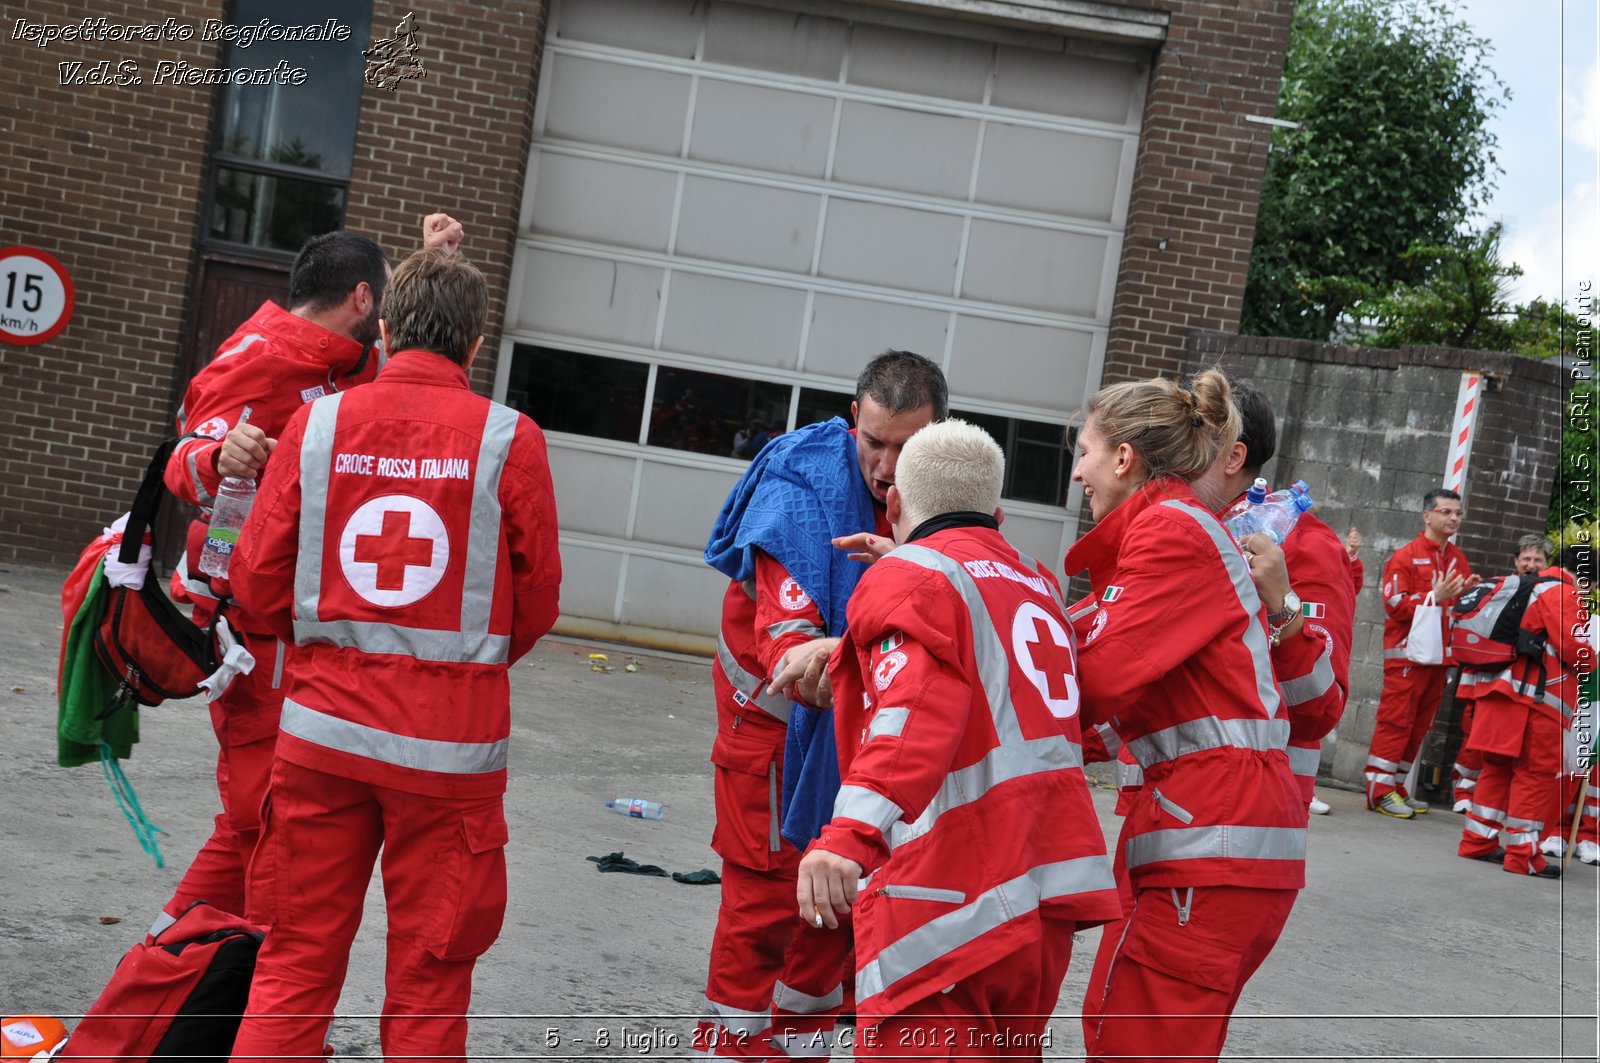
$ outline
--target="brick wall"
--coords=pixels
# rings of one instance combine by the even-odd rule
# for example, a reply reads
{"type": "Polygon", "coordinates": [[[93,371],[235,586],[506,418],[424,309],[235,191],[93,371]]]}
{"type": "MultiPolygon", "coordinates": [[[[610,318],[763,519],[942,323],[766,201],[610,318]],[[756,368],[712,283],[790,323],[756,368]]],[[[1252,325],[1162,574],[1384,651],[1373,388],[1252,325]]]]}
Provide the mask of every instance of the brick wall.
{"type": "MultiPolygon", "coordinates": [[[[216,88],[187,86],[60,86],[57,63],[132,60],[148,75],[159,59],[183,60],[205,68],[220,63],[221,45],[198,40],[204,19],[226,17],[224,1],[95,4],[93,13],[115,23],[149,25],[171,20],[197,29],[191,41],[154,44],[55,42],[44,48],[12,39],[9,15],[0,38],[0,132],[7,142],[5,193],[0,205],[0,244],[36,245],[60,258],[76,285],[77,311],[61,336],[35,347],[0,349],[0,560],[67,562],[113,516],[125,509],[155,442],[168,432],[182,381],[176,379],[190,292],[216,88]]],[[[546,0],[419,0],[401,5],[378,0],[373,9],[373,36],[389,36],[404,13],[414,11],[428,77],[389,90],[365,88],[345,225],[376,237],[397,256],[419,247],[420,219],[429,210],[445,210],[467,228],[466,253],[485,271],[494,298],[485,346],[472,378],[480,393],[490,391],[531,130],[533,94],[547,6],[546,0]]],[[[85,16],[79,3],[30,2],[26,18],[37,23],[76,23],[85,16]]]]}
{"type": "Polygon", "coordinates": [[[441,209],[460,220],[468,233],[463,251],[486,275],[492,299],[484,346],[472,370],[473,385],[482,395],[491,393],[532,129],[533,101],[548,5],[544,0],[491,0],[479,3],[438,0],[398,3],[378,1],[373,10],[373,38],[392,36],[395,23],[408,12],[415,12],[427,78],[403,83],[393,92],[368,86],[362,101],[346,226],[375,236],[398,258],[420,246],[420,218],[426,213],[441,209]]]}
{"type": "MultiPolygon", "coordinates": [[[[1291,340],[1198,333],[1188,338],[1186,372],[1219,363],[1234,377],[1251,380],[1273,404],[1279,427],[1278,455],[1263,471],[1274,486],[1305,478],[1318,504],[1316,512],[1341,534],[1353,524],[1363,530],[1366,583],[1358,598],[1350,699],[1335,740],[1324,743],[1323,770],[1345,783],[1360,784],[1381,688],[1383,610],[1378,588],[1384,563],[1394,551],[1421,531],[1422,497],[1442,484],[1461,373],[1468,369],[1495,375],[1500,390],[1483,390],[1464,496],[1468,517],[1456,539],[1476,572],[1488,577],[1509,572],[1516,538],[1543,530],[1557,464],[1565,382],[1558,365],[1512,355],[1439,348],[1369,349],[1291,340]]],[[[1448,704],[1422,753],[1424,766],[1453,760],[1453,712],[1448,704]]]]}
{"type": "MultiPolygon", "coordinates": [[[[0,39],[0,137],[6,144],[0,212],[0,243],[38,246],[61,260],[76,288],[76,312],[63,334],[38,346],[0,348],[0,559],[63,560],[76,552],[131,500],[132,490],[168,420],[212,109],[210,90],[149,84],[156,62],[175,59],[212,67],[221,46],[198,41],[150,43],[55,42],[46,47],[12,39],[13,13],[9,10],[0,39]],[[82,61],[89,67],[103,59],[138,63],[145,85],[63,86],[58,63],[82,61]]],[[[156,24],[170,17],[190,27],[221,14],[222,2],[141,1],[96,3],[93,11],[114,23],[156,24]]],[[[23,9],[31,22],[75,23],[84,16],[84,4],[37,0],[23,9]]]]}
{"type": "Polygon", "coordinates": [[[1168,37],[1158,52],[1148,88],[1125,237],[1114,298],[1104,373],[1106,383],[1177,372],[1182,368],[1185,336],[1193,329],[1235,330],[1238,325],[1271,127],[1243,121],[1246,115],[1275,116],[1292,10],[1291,0],[1141,0],[1135,5],[1169,13],[1168,37]]]}

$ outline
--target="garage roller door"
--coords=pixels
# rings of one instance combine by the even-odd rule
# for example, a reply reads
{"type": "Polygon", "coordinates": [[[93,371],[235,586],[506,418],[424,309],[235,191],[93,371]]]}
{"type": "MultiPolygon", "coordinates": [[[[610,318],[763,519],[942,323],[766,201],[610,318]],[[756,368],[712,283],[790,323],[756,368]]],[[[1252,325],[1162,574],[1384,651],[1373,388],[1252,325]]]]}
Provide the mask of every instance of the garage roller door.
{"type": "Polygon", "coordinates": [[[563,526],[564,613],[634,627],[712,634],[722,585],[698,556],[713,517],[751,447],[769,435],[846,409],[856,373],[868,357],[888,347],[916,350],[946,367],[955,409],[989,427],[1008,449],[1007,532],[1021,549],[1057,563],[1074,530],[1061,444],[1063,427],[1099,381],[1137,139],[1148,53],[1053,36],[838,4],[812,9],[682,0],[560,0],[550,14],[497,392],[547,428],[563,526]]]}

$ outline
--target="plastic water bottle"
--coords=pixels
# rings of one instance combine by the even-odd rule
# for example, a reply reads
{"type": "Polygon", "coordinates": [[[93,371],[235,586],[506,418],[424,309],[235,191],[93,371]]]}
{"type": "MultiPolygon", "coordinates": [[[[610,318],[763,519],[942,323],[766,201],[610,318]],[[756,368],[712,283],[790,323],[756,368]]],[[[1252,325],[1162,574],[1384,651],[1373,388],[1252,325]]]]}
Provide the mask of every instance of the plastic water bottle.
{"type": "Polygon", "coordinates": [[[641,798],[621,797],[608,798],[605,802],[606,807],[615,812],[635,818],[658,820],[663,817],[664,807],[661,803],[641,798]]]}
{"type": "Polygon", "coordinates": [[[1268,494],[1266,480],[1258,477],[1243,499],[1224,513],[1222,520],[1237,541],[1257,532],[1266,533],[1276,544],[1281,545],[1293,530],[1301,514],[1313,507],[1314,502],[1304,481],[1297,481],[1288,489],[1268,494]]]}
{"type": "Polygon", "coordinates": [[[254,502],[257,486],[255,480],[230,475],[221,481],[212,508],[212,515],[199,562],[199,570],[206,575],[221,578],[228,578],[232,554],[237,544],[241,530],[254,502]]]}

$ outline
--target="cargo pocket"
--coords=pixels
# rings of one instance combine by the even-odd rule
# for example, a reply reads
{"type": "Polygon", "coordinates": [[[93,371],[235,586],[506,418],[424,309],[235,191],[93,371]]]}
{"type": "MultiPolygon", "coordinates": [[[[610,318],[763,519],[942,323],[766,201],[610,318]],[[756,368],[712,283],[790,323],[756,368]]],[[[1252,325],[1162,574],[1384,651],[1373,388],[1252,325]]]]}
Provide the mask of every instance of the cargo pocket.
{"type": "Polygon", "coordinates": [[[501,929],[507,900],[507,881],[504,848],[509,839],[503,808],[498,802],[492,806],[463,812],[461,824],[461,848],[454,858],[459,862],[460,872],[454,912],[444,941],[431,951],[441,960],[456,961],[475,959],[487,950],[497,938],[501,929]]]}
{"type": "Polygon", "coordinates": [[[710,758],[715,768],[716,817],[711,846],[723,859],[752,869],[765,870],[771,867],[772,855],[783,849],[778,809],[781,796],[780,750],[784,732],[752,726],[748,722],[734,731],[719,731],[710,758]]]}
{"type": "MultiPolygon", "coordinates": [[[[1175,913],[1163,910],[1158,917],[1131,921],[1115,963],[1131,962],[1218,995],[1222,1010],[1233,993],[1244,953],[1237,944],[1199,935],[1191,926],[1178,924],[1175,913]]],[[[1113,970],[1111,980],[1117,977],[1113,970]]]]}

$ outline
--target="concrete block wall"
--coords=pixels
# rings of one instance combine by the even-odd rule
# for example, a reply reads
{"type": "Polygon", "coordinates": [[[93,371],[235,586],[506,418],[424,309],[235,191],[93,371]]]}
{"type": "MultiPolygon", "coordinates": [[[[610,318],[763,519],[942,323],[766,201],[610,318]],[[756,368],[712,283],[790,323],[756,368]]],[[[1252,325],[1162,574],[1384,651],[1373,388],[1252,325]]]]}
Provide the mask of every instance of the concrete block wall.
{"type": "MultiPolygon", "coordinates": [[[[1557,464],[1564,381],[1556,364],[1506,354],[1437,348],[1374,349],[1197,331],[1186,342],[1187,373],[1219,363],[1235,379],[1250,379],[1271,401],[1278,419],[1278,452],[1263,472],[1275,486],[1303,478],[1310,485],[1320,516],[1342,534],[1353,524],[1363,531],[1366,583],[1358,596],[1349,702],[1335,739],[1324,743],[1322,772],[1343,783],[1360,785],[1382,683],[1383,608],[1378,587],[1386,558],[1420,531],[1423,494],[1442,485],[1461,374],[1468,369],[1488,373],[1498,390],[1484,389],[1463,499],[1468,516],[1457,539],[1476,572],[1490,577],[1510,571],[1512,545],[1520,535],[1543,530],[1557,464]]],[[[1423,752],[1424,766],[1453,760],[1452,711],[1447,703],[1423,752]]]]}

